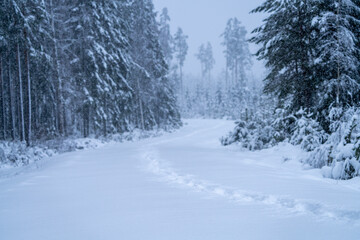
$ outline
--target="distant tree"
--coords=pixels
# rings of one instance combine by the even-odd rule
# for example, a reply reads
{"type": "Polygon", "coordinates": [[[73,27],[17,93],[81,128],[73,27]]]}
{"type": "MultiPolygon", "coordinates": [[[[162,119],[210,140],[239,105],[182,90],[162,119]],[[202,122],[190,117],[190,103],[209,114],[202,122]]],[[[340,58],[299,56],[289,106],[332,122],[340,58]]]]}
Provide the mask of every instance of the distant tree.
{"type": "Polygon", "coordinates": [[[130,40],[130,53],[134,63],[133,70],[130,74],[131,84],[135,90],[139,104],[138,109],[143,119],[141,120],[144,129],[149,129],[157,125],[178,125],[180,122],[180,117],[176,105],[176,101],[173,87],[168,77],[168,67],[161,44],[159,40],[160,33],[156,20],[152,1],[148,0],[134,1],[131,6],[131,28],[129,32],[130,40]]]}
{"type": "Polygon", "coordinates": [[[211,70],[213,69],[215,62],[213,55],[212,47],[210,42],[208,42],[206,46],[203,44],[199,47],[199,51],[196,55],[201,64],[202,74],[202,78],[203,80],[207,80],[209,83],[211,80],[211,70]]]}
{"type": "Polygon", "coordinates": [[[184,35],[183,30],[180,28],[179,27],[174,37],[174,50],[175,56],[178,62],[180,77],[179,75],[180,81],[180,89],[181,95],[183,92],[183,71],[182,71],[185,59],[188,51],[188,47],[187,40],[188,36],[184,35]]]}
{"type": "Polygon", "coordinates": [[[204,80],[206,75],[205,65],[206,63],[206,50],[204,44],[201,44],[198,50],[198,53],[196,55],[197,59],[200,61],[201,67],[202,80],[204,80]]]}
{"type": "Polygon", "coordinates": [[[173,42],[173,38],[170,31],[170,27],[169,22],[170,22],[170,18],[168,14],[168,10],[167,8],[163,8],[161,14],[160,13],[159,32],[159,41],[165,58],[168,65],[170,66],[172,58],[173,58],[173,46],[172,48],[173,42]]]}
{"type": "Polygon", "coordinates": [[[247,67],[251,66],[251,57],[248,44],[246,37],[247,32],[245,28],[241,25],[240,21],[236,18],[232,18],[228,20],[227,25],[224,32],[221,36],[224,38],[222,43],[225,48],[224,52],[226,60],[226,82],[229,82],[228,71],[231,71],[233,84],[245,86],[244,85],[246,81],[246,76],[245,71],[247,67]]]}

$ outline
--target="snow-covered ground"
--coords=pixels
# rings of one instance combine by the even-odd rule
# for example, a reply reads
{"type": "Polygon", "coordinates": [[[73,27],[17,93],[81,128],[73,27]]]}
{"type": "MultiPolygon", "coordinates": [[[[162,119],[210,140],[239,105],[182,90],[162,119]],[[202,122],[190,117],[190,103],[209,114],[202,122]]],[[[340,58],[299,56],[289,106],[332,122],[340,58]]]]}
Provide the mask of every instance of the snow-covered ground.
{"type": "Polygon", "coordinates": [[[112,143],[97,149],[62,154],[42,162],[40,169],[28,170],[14,177],[0,179],[0,239],[8,240],[57,239],[62,240],[97,239],[152,240],[245,239],[272,239],[276,240],[289,239],[360,239],[360,179],[356,178],[349,181],[337,181],[323,178],[319,169],[305,169],[298,160],[302,153],[298,148],[286,145],[258,152],[241,151],[234,146],[223,148],[218,140],[235,126],[230,121],[218,120],[186,120],[187,124],[179,131],[159,137],[135,142],[112,143]]]}

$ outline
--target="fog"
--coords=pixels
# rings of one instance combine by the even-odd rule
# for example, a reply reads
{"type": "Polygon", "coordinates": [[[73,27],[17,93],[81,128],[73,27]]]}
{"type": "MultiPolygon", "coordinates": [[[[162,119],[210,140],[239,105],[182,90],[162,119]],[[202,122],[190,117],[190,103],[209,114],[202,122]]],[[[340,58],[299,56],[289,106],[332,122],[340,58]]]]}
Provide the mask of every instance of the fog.
{"type": "MultiPolygon", "coordinates": [[[[171,26],[173,34],[176,30],[180,26],[188,36],[189,51],[186,60],[184,70],[187,74],[200,75],[200,64],[195,55],[198,51],[198,47],[203,43],[210,41],[213,47],[214,56],[216,63],[213,71],[216,76],[225,68],[225,61],[223,52],[224,48],[221,44],[222,40],[220,36],[225,29],[226,23],[229,18],[236,17],[241,21],[248,31],[249,37],[252,30],[257,26],[261,25],[264,15],[258,14],[249,14],[250,11],[261,4],[264,0],[253,0],[251,1],[245,0],[160,0],[154,0],[154,4],[157,11],[160,12],[162,8],[167,7],[171,18],[171,26]]],[[[263,64],[259,62],[254,58],[253,74],[258,78],[262,77],[264,72],[263,64]]],[[[257,48],[254,44],[250,44],[251,52],[255,53],[257,48]]]]}

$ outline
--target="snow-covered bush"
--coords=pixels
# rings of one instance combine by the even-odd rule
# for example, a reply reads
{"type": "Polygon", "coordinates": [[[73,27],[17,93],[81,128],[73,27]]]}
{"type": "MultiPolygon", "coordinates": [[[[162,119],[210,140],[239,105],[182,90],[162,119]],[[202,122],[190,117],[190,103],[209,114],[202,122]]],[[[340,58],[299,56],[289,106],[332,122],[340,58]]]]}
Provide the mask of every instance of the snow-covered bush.
{"type": "Polygon", "coordinates": [[[6,160],[6,158],[4,150],[1,148],[0,149],[0,163],[7,161],[6,160]]]}
{"type": "Polygon", "coordinates": [[[221,139],[222,145],[229,145],[235,143],[240,143],[242,147],[252,150],[258,150],[276,145],[277,143],[287,141],[294,145],[299,145],[306,151],[312,151],[318,147],[326,141],[328,136],[316,120],[312,118],[312,116],[301,109],[295,114],[289,114],[283,109],[278,108],[275,112],[272,119],[265,121],[262,117],[258,117],[251,121],[238,121],[234,130],[228,136],[221,139]]]}
{"type": "Polygon", "coordinates": [[[329,135],[322,129],[320,125],[316,120],[312,118],[312,114],[306,113],[306,110],[301,109],[295,114],[296,120],[292,132],[293,132],[290,141],[291,144],[296,145],[300,145],[305,151],[310,152],[314,150],[326,141],[329,135]]]}
{"type": "Polygon", "coordinates": [[[276,142],[282,142],[287,140],[291,137],[291,133],[293,132],[294,125],[296,121],[296,119],[294,115],[289,115],[285,109],[279,108],[275,110],[274,119],[272,120],[271,125],[274,129],[275,133],[273,137],[276,142]]]}
{"type": "Polygon", "coordinates": [[[252,119],[245,121],[237,121],[235,129],[225,137],[222,138],[221,141],[223,145],[229,145],[235,143],[240,144],[241,146],[250,150],[259,150],[271,147],[275,145],[280,142],[287,141],[290,139],[292,133],[297,119],[294,115],[289,115],[283,108],[278,108],[272,115],[268,116],[264,116],[259,113],[252,119]]]}
{"type": "Polygon", "coordinates": [[[92,149],[97,148],[107,143],[112,142],[135,141],[141,139],[162,135],[165,132],[169,132],[161,128],[156,129],[149,131],[142,131],[139,129],[135,128],[128,132],[121,134],[108,135],[107,137],[97,138],[65,138],[67,139],[60,138],[48,140],[45,140],[34,142],[34,146],[27,147],[25,142],[19,142],[0,141],[0,168],[7,168],[18,167],[30,164],[51,156],[62,153],[76,151],[86,149],[92,149]]]}
{"type": "Polygon", "coordinates": [[[273,146],[280,142],[287,141],[294,145],[299,145],[304,150],[308,152],[302,161],[311,166],[317,168],[322,168],[323,176],[336,179],[349,179],[360,175],[360,108],[350,108],[345,111],[343,109],[333,107],[330,112],[328,119],[330,123],[329,128],[330,134],[326,133],[316,119],[312,115],[301,109],[295,114],[287,114],[285,110],[281,109],[277,109],[272,120],[264,120],[260,117],[247,121],[237,121],[235,129],[227,136],[221,139],[222,145],[238,144],[244,148],[251,150],[259,150],[273,146]]]}
{"type": "Polygon", "coordinates": [[[0,148],[2,149],[3,155],[0,159],[0,167],[21,166],[26,165],[30,163],[52,155],[54,154],[54,151],[42,146],[32,147],[26,147],[26,144],[23,142],[8,142],[2,141],[4,142],[0,142],[0,148]]]}
{"type": "Polygon", "coordinates": [[[360,162],[359,164],[360,156],[360,109],[351,108],[343,112],[342,108],[333,108],[330,113],[330,129],[332,133],[324,144],[314,149],[304,160],[304,162],[309,164],[314,167],[322,168],[323,176],[336,179],[349,179],[360,175],[360,162]]]}
{"type": "Polygon", "coordinates": [[[228,136],[222,138],[221,143],[226,146],[226,145],[230,145],[234,143],[238,143],[244,148],[251,150],[258,150],[266,148],[275,145],[277,141],[276,141],[274,137],[276,133],[270,122],[263,121],[261,118],[256,118],[255,120],[249,121],[243,121],[241,120],[236,122],[236,126],[234,130],[228,134],[228,136]]]}

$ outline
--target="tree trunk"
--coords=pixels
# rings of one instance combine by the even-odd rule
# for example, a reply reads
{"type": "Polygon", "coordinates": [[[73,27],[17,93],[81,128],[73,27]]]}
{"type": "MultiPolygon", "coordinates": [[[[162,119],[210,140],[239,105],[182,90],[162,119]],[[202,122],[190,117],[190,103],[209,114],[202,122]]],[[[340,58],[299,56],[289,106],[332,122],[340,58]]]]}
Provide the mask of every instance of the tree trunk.
{"type": "Polygon", "coordinates": [[[237,85],[239,80],[238,77],[238,61],[236,58],[235,63],[235,81],[237,85]]]}
{"type": "Polygon", "coordinates": [[[140,110],[141,122],[141,126],[142,130],[145,130],[144,113],[143,112],[143,104],[140,96],[142,91],[141,91],[139,79],[137,78],[138,95],[139,106],[140,110]]]}
{"type": "Polygon", "coordinates": [[[5,101],[5,86],[4,81],[3,70],[2,55],[0,58],[0,73],[1,77],[0,78],[1,82],[1,86],[2,106],[2,118],[3,124],[2,128],[3,132],[3,138],[5,141],[6,137],[6,124],[5,101]]]}
{"type": "Polygon", "coordinates": [[[340,105],[340,67],[340,54],[339,56],[340,48],[340,14],[341,2],[340,0],[338,1],[337,16],[337,37],[337,49],[338,53],[337,60],[337,79],[336,96],[336,105],[339,109],[340,105]]]}
{"type": "Polygon", "coordinates": [[[84,138],[88,137],[89,135],[89,108],[88,104],[85,104],[83,107],[83,134],[84,138]]]}
{"type": "Polygon", "coordinates": [[[64,136],[67,136],[68,134],[67,128],[66,113],[64,101],[62,105],[62,109],[63,115],[62,113],[64,128],[64,136]]]}
{"type": "Polygon", "coordinates": [[[21,62],[20,55],[20,51],[19,42],[17,45],[17,51],[18,69],[19,86],[20,100],[20,108],[21,126],[21,141],[24,141],[25,139],[25,131],[24,112],[24,107],[23,94],[22,77],[21,62]]]}
{"type": "Polygon", "coordinates": [[[9,57],[9,64],[8,62],[9,70],[9,94],[10,98],[9,102],[11,114],[11,123],[12,127],[11,132],[12,136],[12,140],[15,141],[16,135],[15,115],[15,106],[14,93],[14,89],[12,76],[11,67],[11,61],[9,57]]]}
{"type": "Polygon", "coordinates": [[[60,134],[63,135],[64,131],[64,124],[62,114],[63,116],[62,107],[62,81],[60,76],[58,52],[58,46],[57,42],[55,25],[53,5],[53,0],[50,0],[50,10],[51,24],[53,36],[52,37],[54,46],[53,59],[53,63],[55,67],[55,83],[54,83],[56,95],[56,108],[57,128],[60,134]]]}
{"type": "MultiPolygon", "coordinates": [[[[27,125],[28,123],[27,130],[27,134],[26,141],[28,146],[30,146],[31,142],[32,134],[32,109],[31,90],[31,83],[30,70],[30,66],[29,61],[30,63],[29,53],[27,47],[25,47],[25,58],[27,77],[27,84],[28,106],[28,114],[27,125]]],[[[26,31],[24,31],[25,39],[27,39],[27,36],[26,31]]]]}
{"type": "Polygon", "coordinates": [[[182,74],[183,76],[182,70],[182,66],[180,63],[179,67],[180,71],[180,85],[181,97],[183,94],[183,78],[182,74]]]}
{"type": "MultiPolygon", "coordinates": [[[[209,70],[209,72],[208,72],[208,78],[209,78],[209,87],[211,87],[212,84],[212,79],[211,79],[211,70],[209,70]]],[[[210,88],[209,89],[210,89],[210,88]]]]}
{"type": "Polygon", "coordinates": [[[107,109],[107,98],[105,93],[103,97],[104,107],[104,115],[106,116],[103,116],[103,134],[106,138],[107,134],[107,117],[108,119],[107,112],[108,114],[107,109]]]}
{"type": "Polygon", "coordinates": [[[226,73],[225,78],[225,87],[226,91],[227,91],[229,87],[228,74],[229,76],[228,71],[228,62],[226,65],[226,71],[225,75],[226,73]]]}

